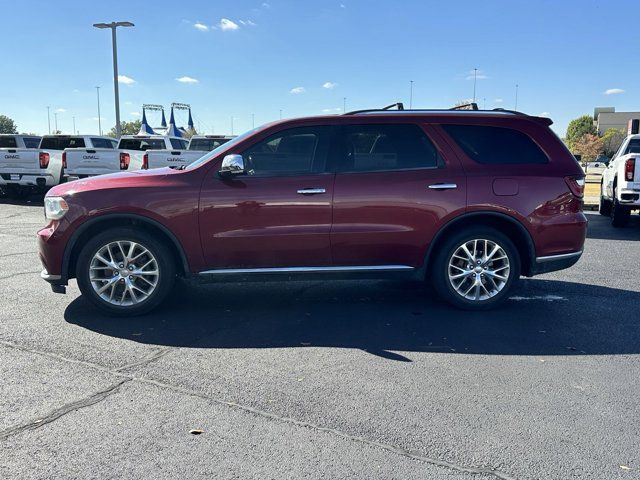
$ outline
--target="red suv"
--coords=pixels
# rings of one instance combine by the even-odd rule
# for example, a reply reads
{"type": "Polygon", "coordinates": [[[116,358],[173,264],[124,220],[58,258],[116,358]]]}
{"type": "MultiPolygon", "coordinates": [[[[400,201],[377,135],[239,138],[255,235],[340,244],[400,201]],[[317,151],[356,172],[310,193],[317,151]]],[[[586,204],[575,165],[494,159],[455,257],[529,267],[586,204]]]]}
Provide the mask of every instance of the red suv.
{"type": "Polygon", "coordinates": [[[167,168],[114,174],[71,182],[51,189],[44,200],[48,225],[37,233],[44,277],[56,292],[64,293],[68,280],[75,277],[84,296],[104,311],[122,316],[149,312],[171,293],[176,277],[195,277],[209,280],[330,278],[401,277],[431,282],[439,295],[456,306],[469,309],[487,308],[505,300],[517,278],[571,267],[581,255],[588,223],[582,212],[584,174],[575,159],[549,127],[551,120],[504,110],[390,110],[382,109],[274,122],[246,133],[213,150],[183,170],[167,168]]]}

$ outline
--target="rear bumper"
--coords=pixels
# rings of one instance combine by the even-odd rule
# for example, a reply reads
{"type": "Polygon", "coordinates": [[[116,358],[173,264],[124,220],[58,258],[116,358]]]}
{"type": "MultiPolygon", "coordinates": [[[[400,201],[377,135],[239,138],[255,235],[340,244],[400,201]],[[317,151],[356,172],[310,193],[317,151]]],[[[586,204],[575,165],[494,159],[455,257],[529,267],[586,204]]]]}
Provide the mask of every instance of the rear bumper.
{"type": "Polygon", "coordinates": [[[50,284],[53,292],[57,293],[66,294],[66,282],[63,282],[61,275],[57,275],[49,274],[46,269],[43,269],[41,273],[41,278],[46,281],[50,284]]]}
{"type": "Polygon", "coordinates": [[[584,252],[581,249],[580,251],[561,254],[541,257],[536,257],[536,258],[532,267],[532,275],[536,275],[560,270],[568,268],[576,264],[584,252]]]}
{"type": "Polygon", "coordinates": [[[44,173],[42,174],[14,174],[12,179],[12,174],[2,173],[0,176],[0,185],[32,186],[40,186],[38,187],[52,186],[56,185],[55,179],[53,175],[44,173]]]}

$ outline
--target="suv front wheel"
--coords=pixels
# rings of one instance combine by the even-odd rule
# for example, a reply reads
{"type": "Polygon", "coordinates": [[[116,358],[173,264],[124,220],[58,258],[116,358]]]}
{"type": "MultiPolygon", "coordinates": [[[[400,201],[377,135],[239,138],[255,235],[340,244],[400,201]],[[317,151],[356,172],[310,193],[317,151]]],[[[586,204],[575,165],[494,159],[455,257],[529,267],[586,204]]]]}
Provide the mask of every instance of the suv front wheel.
{"type": "Polygon", "coordinates": [[[512,241],[506,236],[493,228],[474,227],[453,235],[438,246],[438,252],[433,263],[432,280],[434,288],[441,298],[457,307],[470,310],[480,310],[493,307],[506,299],[513,284],[520,277],[521,265],[519,254],[512,241]]]}
{"type": "Polygon", "coordinates": [[[121,316],[131,316],[147,313],[159,305],[169,293],[175,281],[175,267],[172,254],[163,244],[146,232],[129,228],[113,228],[94,237],[83,247],[78,258],[76,276],[79,287],[84,296],[103,311],[109,314],[121,316]]]}

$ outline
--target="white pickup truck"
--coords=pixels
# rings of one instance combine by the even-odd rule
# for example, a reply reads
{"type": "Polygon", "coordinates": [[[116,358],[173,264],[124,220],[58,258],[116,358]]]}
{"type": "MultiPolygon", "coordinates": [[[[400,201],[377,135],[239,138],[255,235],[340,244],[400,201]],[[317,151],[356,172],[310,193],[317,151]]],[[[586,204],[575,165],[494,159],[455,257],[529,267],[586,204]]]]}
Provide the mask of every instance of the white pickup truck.
{"type": "Polygon", "coordinates": [[[66,164],[65,171],[66,177],[69,181],[88,177],[127,170],[129,171],[167,166],[172,164],[166,161],[162,165],[154,163],[152,167],[150,153],[174,149],[179,153],[185,150],[188,144],[184,139],[160,135],[124,135],[120,139],[115,148],[84,148],[66,149],[65,154],[66,164]]]}
{"type": "MultiPolygon", "coordinates": [[[[34,149],[38,148],[41,138],[40,136],[16,134],[0,134],[0,162],[4,163],[6,162],[20,160],[21,154],[16,150],[34,149]]],[[[0,174],[0,198],[8,195],[11,189],[6,187],[7,181],[11,179],[11,174],[6,173],[4,174],[0,174]]]]}
{"type": "Polygon", "coordinates": [[[628,135],[617,152],[610,161],[603,173],[599,209],[600,214],[611,217],[613,227],[623,227],[628,223],[631,211],[640,209],[640,134],[628,135]]]}
{"type": "Polygon", "coordinates": [[[46,135],[41,138],[38,148],[9,148],[0,155],[0,176],[5,188],[11,194],[21,196],[33,190],[45,190],[60,183],[63,177],[63,151],[68,148],[81,147],[93,148],[94,142],[108,138],[88,135],[46,135]]]}
{"type": "Polygon", "coordinates": [[[172,148],[168,149],[150,151],[147,155],[148,161],[148,168],[160,168],[165,167],[184,168],[207,153],[230,140],[232,137],[217,135],[193,135],[187,147],[185,139],[179,139],[171,140],[172,148]]]}

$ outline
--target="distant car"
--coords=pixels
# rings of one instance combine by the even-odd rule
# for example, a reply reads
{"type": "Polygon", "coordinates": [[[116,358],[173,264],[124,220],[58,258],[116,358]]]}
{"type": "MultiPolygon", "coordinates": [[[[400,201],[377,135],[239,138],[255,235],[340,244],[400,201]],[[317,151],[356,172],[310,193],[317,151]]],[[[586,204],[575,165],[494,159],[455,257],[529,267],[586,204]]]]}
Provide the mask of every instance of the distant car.
{"type": "Polygon", "coordinates": [[[275,122],[242,135],[222,145],[185,168],[126,172],[87,179],[55,187],[45,197],[46,226],[37,233],[44,277],[56,292],[64,293],[68,280],[75,277],[84,296],[105,312],[116,315],[136,315],[155,309],[172,291],[176,275],[207,280],[330,278],[402,278],[428,282],[440,296],[457,307],[475,310],[493,307],[506,299],[520,275],[530,276],[570,267],[581,257],[588,223],[583,213],[584,173],[566,147],[550,129],[551,120],[508,111],[390,111],[383,109],[275,122]]]}
{"type": "Polygon", "coordinates": [[[635,210],[640,210],[640,134],[628,135],[609,163],[602,176],[601,193],[599,207],[600,214],[610,216],[614,227],[623,227],[628,224],[631,212],[635,210]]]}
{"type": "Polygon", "coordinates": [[[593,162],[589,162],[586,164],[584,169],[586,174],[591,175],[601,175],[607,167],[609,159],[605,157],[600,157],[593,162]]]}
{"type": "MultiPolygon", "coordinates": [[[[186,148],[177,149],[175,148],[149,151],[147,154],[147,160],[146,164],[148,169],[165,167],[180,168],[184,168],[201,157],[206,153],[211,151],[230,140],[232,137],[216,135],[196,135],[191,138],[186,148]]],[[[180,140],[185,144],[186,140],[180,140]]]]}

